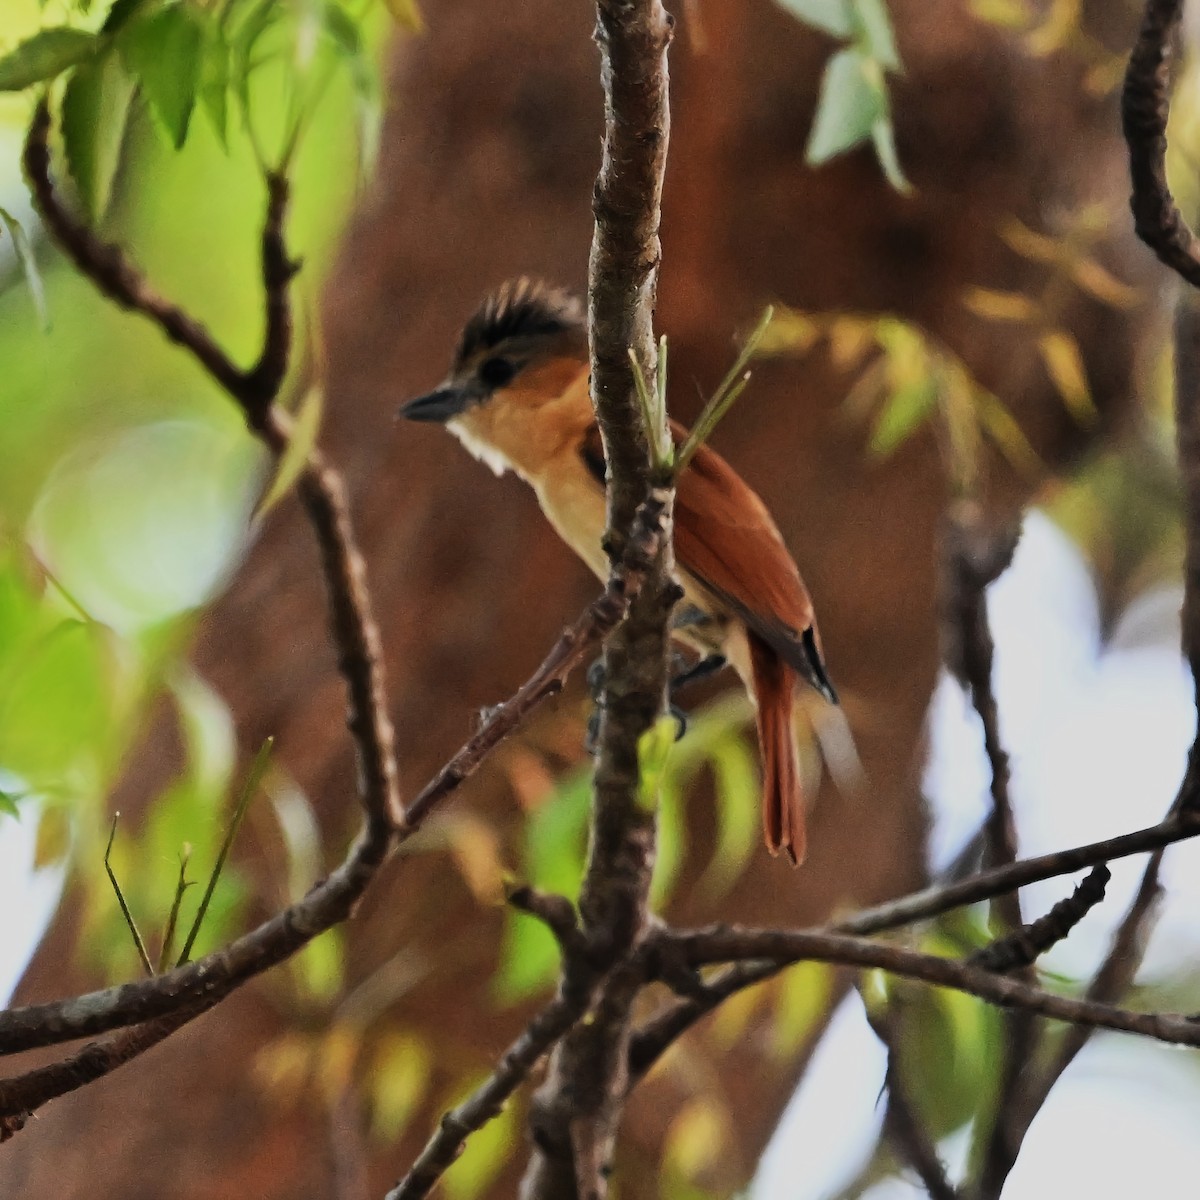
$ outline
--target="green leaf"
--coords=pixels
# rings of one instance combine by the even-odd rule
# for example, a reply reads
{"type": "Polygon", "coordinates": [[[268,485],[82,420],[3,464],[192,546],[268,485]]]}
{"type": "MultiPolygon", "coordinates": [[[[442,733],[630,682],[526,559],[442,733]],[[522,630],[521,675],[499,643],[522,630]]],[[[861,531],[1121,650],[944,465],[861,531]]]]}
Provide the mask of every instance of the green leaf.
{"type": "Polygon", "coordinates": [[[5,674],[0,719],[0,766],[14,773],[37,790],[63,787],[76,794],[90,791],[100,783],[100,765],[109,751],[115,722],[113,664],[106,633],[100,626],[66,619],[26,648],[5,674]]]}
{"type": "Polygon", "coordinates": [[[291,970],[303,995],[308,999],[319,1002],[329,1000],[341,990],[344,978],[344,940],[340,930],[331,928],[305,945],[290,961],[291,970]]]}
{"type": "Polygon", "coordinates": [[[371,1103],[371,1131],[383,1142],[394,1143],[405,1130],[417,1111],[428,1089],[434,1066],[433,1055],[427,1043],[414,1033],[391,1032],[384,1035],[375,1053],[365,1086],[371,1103]]]}
{"type": "Polygon", "coordinates": [[[382,112],[380,92],[373,65],[365,49],[359,27],[346,12],[331,2],[325,6],[323,28],[331,44],[347,66],[354,92],[363,172],[369,174],[376,156],[382,112]]]}
{"type": "Polygon", "coordinates": [[[231,67],[232,51],[219,24],[214,21],[207,22],[198,86],[198,101],[205,111],[222,147],[227,149],[228,119],[228,93],[231,80],[231,67]]]}
{"type": "Polygon", "coordinates": [[[827,964],[810,962],[800,964],[784,973],[778,985],[771,1032],[771,1049],[776,1058],[783,1060],[795,1056],[816,1028],[819,1020],[829,1009],[833,992],[833,972],[827,964]]]}
{"type": "Polygon", "coordinates": [[[755,760],[745,740],[736,733],[715,742],[710,748],[711,764],[715,777],[715,798],[717,809],[716,849],[711,862],[697,885],[697,892],[709,901],[722,897],[742,873],[757,847],[760,827],[760,782],[755,760]]]}
{"type": "Polygon", "coordinates": [[[106,55],[76,68],[68,80],[62,102],[62,133],[67,165],[88,213],[94,222],[102,218],[107,209],[121,154],[128,114],[134,91],[134,84],[113,55],[106,55]]]}
{"type": "Polygon", "coordinates": [[[886,112],[880,67],[856,49],[844,49],[829,59],[823,78],[819,103],[806,153],[806,162],[815,167],[860,144],[870,135],[876,122],[886,112]]]}
{"type": "MultiPolygon", "coordinates": [[[[563,778],[555,793],[534,812],[526,826],[523,860],[528,879],[542,889],[574,898],[578,895],[584,864],[592,774],[590,765],[563,778]]],[[[509,908],[498,969],[492,987],[498,1004],[514,1004],[552,985],[560,962],[557,942],[540,921],[509,908]]]]}
{"type": "Polygon", "coordinates": [[[896,45],[892,23],[884,0],[853,0],[854,16],[858,34],[858,46],[887,70],[901,71],[902,65],[896,45]]]}
{"type": "Polygon", "coordinates": [[[344,9],[337,4],[332,2],[326,4],[323,11],[324,29],[339,51],[349,59],[358,59],[363,52],[361,32],[357,24],[344,9]]]}
{"type": "Polygon", "coordinates": [[[913,190],[912,185],[903,172],[896,149],[893,124],[889,114],[877,119],[872,127],[871,135],[877,158],[888,182],[898,193],[907,194],[913,190]]]}
{"type": "Polygon", "coordinates": [[[52,79],[71,67],[88,60],[101,44],[97,35],[80,30],[63,27],[56,27],[42,30],[0,59],[0,91],[20,91],[34,84],[52,79]]]}
{"type": "Polygon", "coordinates": [[[508,909],[501,945],[499,967],[492,981],[492,996],[500,1007],[509,1007],[547,990],[552,986],[559,970],[560,954],[556,940],[542,922],[527,914],[508,909]]]}
{"type": "MultiPolygon", "coordinates": [[[[443,1182],[444,1192],[453,1200],[474,1200],[483,1195],[501,1171],[513,1146],[517,1144],[520,1135],[517,1126],[517,1109],[510,1101],[495,1118],[485,1124],[470,1137],[461,1156],[447,1172],[443,1182]]],[[[484,1081],[481,1077],[470,1082],[472,1088],[484,1081]]]]}
{"type": "Polygon", "coordinates": [[[21,797],[4,791],[0,791],[0,813],[10,816],[16,819],[20,819],[20,811],[16,801],[21,797]]]}
{"type": "Polygon", "coordinates": [[[175,149],[180,149],[185,143],[196,98],[204,36],[204,29],[196,12],[185,3],[177,3],[129,26],[120,35],[119,44],[126,67],[140,84],[159,126],[175,149]]]}
{"type": "Polygon", "coordinates": [[[995,1048],[999,1045],[998,1028],[1000,1014],[977,999],[949,989],[906,986],[898,980],[888,980],[887,988],[893,1010],[900,1013],[898,1052],[900,1075],[930,1134],[937,1141],[960,1128],[977,1113],[989,1110],[996,1085],[995,1048]]]}
{"type": "Polygon", "coordinates": [[[779,0],[780,5],[801,21],[834,37],[849,38],[854,35],[854,16],[850,0],[779,0]]]}
{"type": "Polygon", "coordinates": [[[1038,348],[1049,376],[1065,406],[1077,422],[1085,428],[1095,423],[1099,415],[1093,401],[1081,352],[1078,343],[1072,335],[1062,330],[1051,330],[1042,334],[1038,341],[1038,348]]]}
{"type": "Polygon", "coordinates": [[[937,409],[938,387],[935,379],[926,377],[895,391],[885,402],[872,430],[870,446],[872,453],[880,457],[886,457],[894,451],[937,409]]]}
{"type": "Polygon", "coordinates": [[[324,403],[324,392],[319,384],[310,388],[300,403],[286,449],[280,458],[275,477],[259,506],[258,513],[260,517],[269,512],[289,491],[300,475],[316,442],[324,403]]]}
{"type": "Polygon", "coordinates": [[[258,0],[238,26],[230,42],[230,71],[231,81],[240,100],[244,117],[248,117],[250,107],[249,90],[249,78],[253,68],[253,52],[258,41],[272,24],[280,17],[280,7],[276,0],[258,0]]]}
{"type": "Polygon", "coordinates": [[[12,240],[17,259],[30,292],[39,324],[43,331],[49,329],[49,320],[43,283],[37,264],[32,244],[22,224],[6,209],[0,206],[0,222],[12,240]]]}
{"type": "Polygon", "coordinates": [[[655,860],[650,896],[652,905],[657,909],[665,905],[677,881],[686,848],[687,837],[685,796],[683,790],[674,780],[664,779],[658,789],[658,815],[655,860]]]}
{"type": "Polygon", "coordinates": [[[658,718],[653,726],[641,735],[638,746],[639,780],[638,798],[641,808],[652,813],[658,805],[660,790],[665,780],[669,758],[678,734],[678,724],[674,716],[664,715],[658,718]]]}

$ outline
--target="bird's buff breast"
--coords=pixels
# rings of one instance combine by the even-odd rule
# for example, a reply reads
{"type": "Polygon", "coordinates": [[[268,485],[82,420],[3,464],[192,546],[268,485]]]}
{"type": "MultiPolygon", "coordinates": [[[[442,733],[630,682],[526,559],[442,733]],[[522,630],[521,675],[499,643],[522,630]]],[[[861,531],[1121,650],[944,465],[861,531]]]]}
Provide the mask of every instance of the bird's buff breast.
{"type": "MultiPolygon", "coordinates": [[[[479,436],[465,421],[450,422],[450,429],[468,451],[499,475],[511,470],[532,487],[544,513],[554,530],[601,581],[607,582],[610,567],[602,546],[606,522],[605,495],[574,447],[545,457],[536,472],[499,449],[493,441],[479,436]]],[[[677,614],[687,622],[676,629],[676,636],[702,654],[723,653],[744,678],[749,678],[749,659],[740,625],[729,621],[728,616],[680,563],[680,577],[686,593],[677,614]]]]}

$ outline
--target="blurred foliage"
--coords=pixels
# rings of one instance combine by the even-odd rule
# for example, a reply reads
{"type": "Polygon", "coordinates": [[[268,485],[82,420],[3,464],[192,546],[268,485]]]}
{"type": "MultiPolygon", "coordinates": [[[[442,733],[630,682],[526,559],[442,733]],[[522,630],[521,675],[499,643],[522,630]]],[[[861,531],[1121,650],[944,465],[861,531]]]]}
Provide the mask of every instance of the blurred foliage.
{"type": "MultiPolygon", "coordinates": [[[[155,704],[164,698],[183,749],[182,768],[137,823],[121,824],[111,858],[135,920],[160,930],[172,904],[186,847],[195,847],[191,871],[210,870],[225,821],[221,814],[238,751],[226,705],[186,666],[185,656],[199,613],[224,584],[250,536],[264,459],[233,406],[194,364],[140,319],[118,312],[44,245],[20,180],[17,154],[36,94],[46,92],[59,120],[55,170],[71,201],[129,250],[155,286],[196,313],[236,358],[254,353],[262,309],[257,246],[264,201],[263,170],[286,168],[294,186],[288,243],[306,267],[297,283],[302,309],[311,310],[376,137],[380,95],[376,59],[390,19],[384,5],[228,0],[213,4],[130,0],[104,5],[48,6],[5,0],[4,52],[0,59],[0,218],[11,239],[0,244],[0,348],[7,383],[0,396],[7,437],[0,448],[0,768],[4,799],[0,818],[37,821],[37,864],[70,863],[79,885],[81,939],[92,967],[115,979],[137,972],[133,947],[102,867],[106,800],[155,704]],[[52,323],[43,337],[31,329],[31,304],[15,275],[14,256],[38,262],[31,279],[52,323]]],[[[235,930],[248,885],[233,869],[214,892],[197,953],[235,930]]],[[[320,939],[292,964],[309,993],[340,987],[340,940],[320,939]]],[[[310,395],[297,408],[301,448],[315,439],[321,404],[310,395]]],[[[277,502],[295,479],[295,462],[284,461],[259,514],[277,502]]],[[[200,899],[196,887],[186,889],[178,922],[184,936],[200,899]]],[[[303,891],[325,870],[323,849],[304,861],[303,891]]],[[[410,31],[420,25],[416,8],[402,0],[391,12],[410,31]]]]}
{"type": "MultiPolygon", "coordinates": [[[[79,209],[132,251],[157,287],[197,313],[240,361],[255,352],[261,318],[257,255],[265,170],[287,168],[295,198],[288,243],[306,265],[297,286],[310,313],[357,184],[370,170],[379,123],[378,50],[390,22],[416,33],[421,21],[413,0],[118,0],[110,6],[0,0],[4,29],[0,95],[0,352],[7,381],[0,398],[0,837],[11,819],[37,821],[37,863],[72,865],[87,965],[113,980],[136,976],[139,961],[101,865],[109,797],[156,701],[164,701],[183,747],[182,766],[138,822],[118,827],[111,859],[134,918],[147,929],[152,959],[184,869],[204,880],[220,847],[239,750],[227,706],[185,662],[198,615],[223,586],[259,521],[285,496],[320,425],[323,392],[306,377],[294,380],[297,446],[266,484],[263,458],[235,410],[195,366],[140,320],[115,311],[43,245],[18,178],[17,155],[34,92],[47,92],[62,123],[56,165],[79,209]]],[[[350,1092],[361,1095],[374,1137],[394,1142],[425,1104],[450,1107],[472,1086],[484,1064],[395,1020],[395,1005],[428,971],[410,952],[348,986],[343,933],[332,930],[264,984],[292,1025],[258,1053],[252,1069],[277,1103],[313,1099],[333,1111],[350,1092]]],[[[1033,452],[1002,400],[929,332],[892,314],[780,312],[764,336],[763,353],[805,354],[822,344],[837,368],[858,373],[844,405],[880,457],[894,454],[921,429],[933,429],[955,487],[975,489],[989,444],[1021,469],[1036,469],[1033,452]]],[[[745,701],[737,697],[703,709],[679,743],[669,722],[645,746],[645,797],[661,814],[654,904],[668,907],[686,879],[689,902],[715,906],[744,872],[759,844],[759,778],[745,701]],[[715,850],[699,864],[686,817],[708,778],[715,810],[715,850]]],[[[1091,380],[1063,313],[1074,291],[1124,311],[1140,299],[1099,260],[1097,248],[1115,214],[1086,206],[1043,231],[1009,220],[998,231],[1005,248],[1040,271],[1037,291],[969,288],[962,303],[1030,348],[1068,411],[1083,424],[1095,419],[1091,380]]],[[[1047,497],[1052,513],[1130,590],[1178,566],[1178,531],[1167,434],[1168,384],[1159,353],[1143,455],[1107,453],[1047,497]]],[[[998,1014],[973,998],[868,976],[867,1003],[885,1007],[901,1033],[901,1068],[935,1137],[990,1120],[997,1070],[998,1014]]],[[[907,188],[894,143],[888,80],[903,68],[884,0],[778,0],[795,17],[841,43],[827,64],[806,155],[813,166],[870,142],[892,186],[907,188]]],[[[783,1063],[810,1047],[840,989],[833,970],[808,963],[733,998],[702,1031],[708,1049],[731,1052],[750,1044],[783,1063]]],[[[664,1152],[663,1195],[700,1200],[728,1154],[735,1117],[709,1064],[684,1041],[654,1069],[692,1096],[673,1117],[664,1152]]],[[[540,791],[520,837],[519,874],[539,887],[576,897],[583,869],[591,770],[581,768],[540,791]]],[[[273,764],[249,824],[283,901],[300,897],[325,869],[326,851],[308,798],[273,764]]],[[[1121,63],[1085,31],[1072,0],[970,0],[979,18],[1010,31],[1030,55],[1069,52],[1084,62],[1084,88],[1097,95],[1115,87],[1121,63]]],[[[489,821],[457,809],[428,832],[426,850],[444,852],[481,905],[502,896],[505,847],[489,821]]],[[[507,912],[494,993],[507,1006],[549,989],[558,973],[557,945],[539,922],[507,912]]],[[[485,1191],[515,1140],[522,1110],[514,1104],[475,1138],[445,1181],[449,1196],[469,1200],[485,1191]]],[[[196,955],[228,938],[243,918],[251,884],[234,869],[214,891],[196,955]]],[[[988,941],[985,924],[973,912],[951,915],[920,935],[926,950],[964,955],[988,941]]],[[[1194,179],[1200,108],[1193,80],[1174,112],[1173,173],[1194,179]]],[[[190,928],[203,888],[186,889],[177,926],[190,928]]],[[[805,769],[820,770],[814,732],[804,724],[805,769]]],[[[319,329],[307,329],[307,355],[320,379],[319,329]]]]}
{"type": "Polygon", "coordinates": [[[970,10],[981,20],[1013,35],[1025,52],[1034,58],[1045,58],[1060,52],[1068,53],[1084,66],[1082,88],[1087,95],[1098,98],[1113,92],[1121,83],[1125,68],[1125,54],[1110,49],[1085,27],[1084,6],[1077,0],[969,0],[970,10]]]}
{"type": "Polygon", "coordinates": [[[806,151],[806,161],[814,167],[869,141],[890,184],[902,193],[911,189],[897,156],[887,75],[903,71],[886,0],[777,0],[782,7],[810,27],[847,44],[831,57],[825,68],[820,95],[806,151]]]}
{"type": "MultiPolygon", "coordinates": [[[[977,380],[963,360],[922,326],[894,314],[810,313],[781,308],[758,344],[758,353],[804,355],[823,343],[836,370],[860,373],[845,397],[844,412],[853,423],[870,422],[869,451],[882,459],[893,454],[921,428],[933,429],[949,480],[957,493],[977,493],[983,480],[985,443],[993,446],[1017,469],[1034,476],[1041,466],[1035,452],[1000,396],[977,380]]],[[[1116,278],[1096,257],[1098,243],[1110,226],[1112,214],[1100,205],[1086,205],[1063,220],[1054,236],[1033,231],[1013,217],[1004,221],[998,233],[1005,246],[1040,270],[1040,286],[1034,294],[975,286],[963,293],[964,307],[984,320],[1012,327],[1017,344],[1030,346],[1067,411],[1080,425],[1093,425],[1097,416],[1090,383],[1077,340],[1064,322],[1065,304],[1073,289],[1115,309],[1128,310],[1140,301],[1136,291],[1116,278]]]]}
{"type": "MultiPolygon", "coordinates": [[[[687,734],[675,743],[676,722],[666,718],[653,733],[653,771],[646,774],[645,791],[657,793],[659,839],[651,898],[657,910],[668,906],[689,855],[687,805],[698,801],[696,783],[702,772],[710,774],[716,819],[715,852],[689,891],[694,899],[713,904],[736,882],[757,849],[760,837],[760,786],[756,754],[748,734],[749,706],[740,692],[713,703],[691,717],[687,734]]],[[[543,890],[578,898],[586,850],[588,803],[591,792],[591,768],[589,764],[568,775],[535,803],[523,830],[519,876],[543,890]]],[[[515,911],[507,916],[499,970],[494,982],[498,1002],[510,1005],[551,987],[558,975],[558,946],[540,921],[515,911]]],[[[814,734],[802,728],[805,768],[811,772],[820,770],[814,734]]]]}

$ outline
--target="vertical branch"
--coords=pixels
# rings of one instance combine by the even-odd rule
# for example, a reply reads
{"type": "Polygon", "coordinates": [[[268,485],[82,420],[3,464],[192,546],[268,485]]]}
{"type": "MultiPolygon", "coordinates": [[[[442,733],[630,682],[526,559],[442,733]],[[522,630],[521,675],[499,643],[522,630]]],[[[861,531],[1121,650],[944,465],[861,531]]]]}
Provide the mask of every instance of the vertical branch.
{"type": "MultiPolygon", "coordinates": [[[[1009,789],[1010,773],[1009,760],[1000,736],[998,707],[993,688],[994,645],[986,609],[986,590],[1012,562],[1020,526],[1000,531],[988,530],[977,502],[965,500],[957,502],[949,513],[945,537],[946,658],[951,669],[967,689],[982,725],[985,751],[990,767],[991,811],[983,827],[984,869],[1009,865],[1017,860],[1017,836],[1009,789]]],[[[983,1151],[979,1197],[998,1195],[995,1180],[1005,1178],[1020,1146],[1008,1124],[1011,1101],[1021,1089],[1021,1076],[1039,1040],[1036,1019],[1029,1013],[1018,1010],[1005,1015],[1003,1063],[994,1116],[990,1129],[981,1124],[983,1151]]],[[[1013,934],[1023,927],[1020,893],[1015,890],[992,899],[992,924],[999,934],[1013,934]]]]}
{"type": "MultiPolygon", "coordinates": [[[[1175,317],[1175,407],[1177,451],[1183,496],[1183,511],[1185,531],[1184,598],[1182,613],[1182,646],[1192,672],[1196,707],[1200,713],[1200,303],[1195,293],[1188,289],[1178,299],[1175,317]]],[[[1194,772],[1197,752],[1193,745],[1188,771],[1194,772]]]]}
{"type": "Polygon", "coordinates": [[[535,1149],[521,1189],[527,1200],[605,1196],[613,1141],[625,1094],[632,1005],[642,977],[633,955],[646,927],[655,838],[654,812],[639,799],[639,743],[663,710],[667,686],[670,612],[681,591],[673,578],[670,479],[655,477],[637,394],[637,370],[652,391],[657,387],[653,318],[660,250],[660,206],[669,131],[667,52],[673,23],[660,0],[597,0],[597,36],[605,101],[604,151],[594,195],[595,226],[589,265],[589,328],[592,392],[608,465],[606,549],[614,565],[620,560],[639,506],[651,496],[662,505],[664,534],[655,565],[625,620],[607,642],[589,857],[579,903],[585,951],[566,960],[562,988],[570,993],[608,976],[592,1020],[578,1024],[557,1047],[531,1116],[535,1149]]]}
{"type": "Polygon", "coordinates": [[[900,1030],[890,1007],[875,1011],[864,994],[863,1003],[869,1024],[887,1052],[887,1064],[884,1085],[887,1091],[883,1133],[894,1154],[916,1173],[931,1200],[960,1200],[959,1193],[950,1180],[920,1115],[914,1106],[898,1068],[900,1030]]]}

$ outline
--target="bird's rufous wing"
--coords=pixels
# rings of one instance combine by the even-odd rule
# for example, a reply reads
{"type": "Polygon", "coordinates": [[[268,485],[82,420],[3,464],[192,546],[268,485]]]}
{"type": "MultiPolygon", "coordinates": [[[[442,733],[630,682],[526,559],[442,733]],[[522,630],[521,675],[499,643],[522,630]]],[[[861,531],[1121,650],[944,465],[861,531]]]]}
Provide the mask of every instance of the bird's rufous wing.
{"type": "MultiPolygon", "coordinates": [[[[836,697],[824,669],[817,636],[812,602],[796,566],[763,502],[722,457],[702,444],[677,482],[675,510],[675,549],[679,565],[799,673],[832,701],[836,697]]],[[[594,425],[586,438],[583,453],[586,464],[601,481],[605,476],[600,430],[594,425]]],[[[670,430],[677,446],[686,438],[686,431],[672,421],[670,430]]]]}

